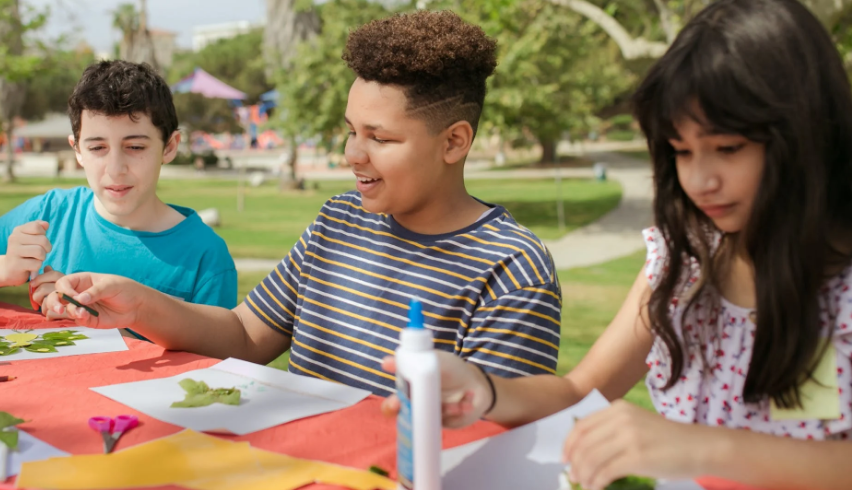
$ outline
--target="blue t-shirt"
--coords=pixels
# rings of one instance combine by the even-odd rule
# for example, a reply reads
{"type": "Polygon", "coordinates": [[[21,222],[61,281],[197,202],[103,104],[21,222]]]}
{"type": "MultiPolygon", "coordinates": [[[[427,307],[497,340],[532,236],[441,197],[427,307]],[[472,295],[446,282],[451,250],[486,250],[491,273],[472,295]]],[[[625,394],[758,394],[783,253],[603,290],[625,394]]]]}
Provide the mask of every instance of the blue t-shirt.
{"type": "Polygon", "coordinates": [[[80,272],[106,273],[124,276],[184,301],[233,308],[237,299],[237,275],[233,260],[223,239],[202,221],[195,211],[188,208],[170,205],[187,218],[170,229],[159,233],[129,230],[111,223],[97,213],[94,206],[94,194],[89,187],[77,187],[72,189],[55,189],[27,201],[0,217],[0,254],[6,254],[9,237],[15,227],[31,221],[42,220],[50,223],[46,234],[53,247],[43,264],[65,274],[80,272]]]}

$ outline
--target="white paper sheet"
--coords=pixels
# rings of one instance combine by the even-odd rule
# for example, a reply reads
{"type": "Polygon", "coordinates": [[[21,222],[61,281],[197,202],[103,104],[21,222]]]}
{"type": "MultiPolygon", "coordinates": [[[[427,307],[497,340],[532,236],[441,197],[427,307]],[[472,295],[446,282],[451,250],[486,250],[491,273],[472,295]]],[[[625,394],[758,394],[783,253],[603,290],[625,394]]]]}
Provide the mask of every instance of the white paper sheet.
{"type": "Polygon", "coordinates": [[[206,369],[191,371],[172,377],[93,388],[98,393],[164,422],[199,431],[243,435],[307,417],[346,408],[366,398],[370,393],[364,390],[322,380],[308,378],[265,366],[258,365],[235,359],[228,359],[206,369]],[[237,406],[215,403],[206,407],[190,408],[169,408],[172,402],[184,400],[185,392],[177,383],[186,378],[203,381],[213,388],[228,388],[235,387],[241,389],[241,404],[237,406]]]}
{"type": "MultiPolygon", "coordinates": [[[[124,351],[129,350],[118,329],[94,329],[83,327],[63,327],[65,328],[38,329],[28,332],[40,335],[46,333],[73,330],[90,338],[76,341],[74,346],[63,346],[57,347],[57,352],[43,353],[34,353],[22,349],[17,353],[1,357],[2,360],[11,362],[24,360],[49,359],[60,357],[102,353],[124,351]]],[[[17,332],[9,329],[0,329],[0,336],[6,336],[17,332]]],[[[23,330],[16,331],[23,332],[23,330]]]]}
{"type": "Polygon", "coordinates": [[[34,437],[23,431],[19,431],[19,439],[17,451],[9,451],[8,461],[7,465],[8,471],[7,476],[12,476],[16,475],[20,472],[21,466],[24,462],[39,461],[54,457],[68,456],[69,454],[54,447],[34,437]]]}
{"type": "Polygon", "coordinates": [[[442,452],[442,466],[443,486],[444,490],[464,490],[478,488],[493,490],[555,490],[559,488],[558,477],[565,467],[560,461],[562,445],[566,436],[573,427],[574,417],[580,418],[608,407],[609,403],[599,392],[595,391],[576,405],[543,419],[496,436],[451,449],[442,452]]]}
{"type": "MultiPolygon", "coordinates": [[[[442,489],[447,490],[487,489],[492,490],[559,490],[559,475],[566,467],[560,462],[564,440],[573,428],[575,416],[578,420],[608,407],[610,403],[596,390],[577,404],[551,416],[496,436],[451,449],[442,452],[442,489]]],[[[704,490],[692,481],[679,481],[658,485],[657,490],[704,490]]]]}

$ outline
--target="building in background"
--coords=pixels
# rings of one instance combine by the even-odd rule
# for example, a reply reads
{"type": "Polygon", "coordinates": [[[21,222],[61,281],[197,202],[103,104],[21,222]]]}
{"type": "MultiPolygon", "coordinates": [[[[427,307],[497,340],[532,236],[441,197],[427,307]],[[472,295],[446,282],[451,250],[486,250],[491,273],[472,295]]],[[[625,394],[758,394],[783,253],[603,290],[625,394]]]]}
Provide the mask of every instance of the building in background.
{"type": "Polygon", "coordinates": [[[247,33],[256,28],[263,27],[263,24],[259,24],[244,20],[225,23],[212,24],[193,27],[193,34],[192,43],[193,51],[199,51],[208,45],[222,39],[229,39],[247,33]]]}

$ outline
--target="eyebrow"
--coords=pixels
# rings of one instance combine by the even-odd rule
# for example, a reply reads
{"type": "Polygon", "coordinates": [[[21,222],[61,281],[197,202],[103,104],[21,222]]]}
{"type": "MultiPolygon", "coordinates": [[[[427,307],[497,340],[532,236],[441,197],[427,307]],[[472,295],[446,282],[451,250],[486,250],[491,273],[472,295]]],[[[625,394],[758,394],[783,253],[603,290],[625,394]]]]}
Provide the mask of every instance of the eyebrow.
{"type": "MultiPolygon", "coordinates": [[[[123,141],[134,139],[146,139],[150,140],[151,138],[148,136],[143,134],[141,135],[129,135],[122,138],[123,141]]],[[[90,137],[83,140],[83,142],[106,141],[106,138],[97,136],[99,137],[90,137]]]]}
{"type": "MultiPolygon", "coordinates": [[[[373,131],[379,130],[384,128],[379,124],[367,124],[363,126],[368,130],[373,131]]],[[[344,116],[344,118],[345,122],[351,126],[355,126],[354,125],[348,118],[349,117],[344,116]]]]}

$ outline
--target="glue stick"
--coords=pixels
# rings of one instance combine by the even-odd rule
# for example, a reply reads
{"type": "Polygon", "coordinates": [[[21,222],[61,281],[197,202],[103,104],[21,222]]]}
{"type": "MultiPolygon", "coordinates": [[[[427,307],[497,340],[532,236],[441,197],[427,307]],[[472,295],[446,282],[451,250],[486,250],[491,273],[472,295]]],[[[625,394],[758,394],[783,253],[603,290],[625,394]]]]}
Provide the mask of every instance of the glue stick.
{"type": "Polygon", "coordinates": [[[440,460],[442,442],[441,428],[440,370],[437,356],[434,350],[432,333],[424,327],[422,304],[414,298],[410,303],[408,328],[403,329],[400,336],[400,345],[396,352],[396,385],[401,407],[397,420],[397,465],[399,490],[441,490],[440,460]]]}

